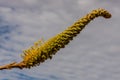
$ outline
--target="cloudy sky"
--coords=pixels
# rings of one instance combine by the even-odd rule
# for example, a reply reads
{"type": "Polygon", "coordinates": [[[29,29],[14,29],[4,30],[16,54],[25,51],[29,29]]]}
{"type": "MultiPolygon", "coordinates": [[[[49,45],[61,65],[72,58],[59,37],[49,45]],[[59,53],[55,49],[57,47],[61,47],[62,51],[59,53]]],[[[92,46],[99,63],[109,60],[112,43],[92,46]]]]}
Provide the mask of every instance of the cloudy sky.
{"type": "Polygon", "coordinates": [[[120,22],[119,16],[120,12],[119,7],[120,9],[120,4],[119,6],[120,1],[118,0],[63,0],[0,0],[0,65],[1,65],[16,61],[19,62],[23,59],[19,56],[25,48],[26,49],[31,46],[34,42],[42,38],[46,40],[58,33],[62,31],[72,24],[77,20],[91,11],[91,10],[99,8],[104,8],[108,10],[112,15],[111,19],[104,20],[106,19],[100,17],[96,19],[88,25],[86,27],[70,44],[65,47],[67,48],[62,49],[54,56],[52,60],[47,60],[44,64],[43,62],[40,66],[29,69],[25,69],[21,70],[17,69],[7,70],[0,71],[0,80],[120,80],[120,27],[118,26],[120,22]]]}

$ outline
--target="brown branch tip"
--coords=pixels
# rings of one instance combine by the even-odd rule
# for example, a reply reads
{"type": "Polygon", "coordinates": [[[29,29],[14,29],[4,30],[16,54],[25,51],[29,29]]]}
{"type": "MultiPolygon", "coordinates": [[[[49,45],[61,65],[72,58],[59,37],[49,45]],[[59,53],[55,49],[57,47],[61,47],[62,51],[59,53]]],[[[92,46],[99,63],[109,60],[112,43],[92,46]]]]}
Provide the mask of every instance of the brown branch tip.
{"type": "Polygon", "coordinates": [[[14,62],[9,64],[1,66],[0,65],[0,70],[7,69],[17,68],[21,69],[25,68],[25,64],[22,62],[18,63],[14,62]]]}

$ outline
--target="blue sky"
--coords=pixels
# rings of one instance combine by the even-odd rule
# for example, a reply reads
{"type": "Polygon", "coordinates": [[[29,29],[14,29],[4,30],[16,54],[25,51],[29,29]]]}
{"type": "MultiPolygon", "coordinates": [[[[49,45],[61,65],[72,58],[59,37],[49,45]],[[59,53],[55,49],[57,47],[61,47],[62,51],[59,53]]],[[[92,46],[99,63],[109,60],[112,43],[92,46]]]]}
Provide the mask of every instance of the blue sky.
{"type": "Polygon", "coordinates": [[[91,11],[91,10],[99,8],[104,8],[108,10],[112,15],[112,18],[107,20],[101,17],[96,19],[86,26],[86,27],[70,44],[65,47],[67,48],[62,49],[54,56],[52,60],[48,60],[44,63],[43,63],[39,66],[28,69],[19,70],[19,69],[6,70],[0,71],[0,80],[119,80],[120,78],[120,43],[120,35],[119,37],[120,31],[119,23],[120,21],[119,17],[120,11],[119,9],[120,5],[119,6],[120,1],[118,0],[113,1],[103,0],[0,0],[0,65],[1,65],[16,61],[19,62],[23,59],[19,56],[25,48],[26,49],[32,45],[35,41],[37,41],[42,38],[46,40],[53,36],[62,31],[72,24],[77,20],[91,11]]]}

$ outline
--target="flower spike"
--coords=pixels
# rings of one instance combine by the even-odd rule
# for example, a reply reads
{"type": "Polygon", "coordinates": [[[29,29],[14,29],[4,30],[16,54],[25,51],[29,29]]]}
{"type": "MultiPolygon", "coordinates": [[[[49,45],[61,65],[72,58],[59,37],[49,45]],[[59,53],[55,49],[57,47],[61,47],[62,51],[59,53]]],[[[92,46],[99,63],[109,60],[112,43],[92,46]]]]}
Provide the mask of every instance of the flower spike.
{"type": "Polygon", "coordinates": [[[111,14],[107,11],[104,9],[98,8],[100,9],[94,10],[93,11],[82,18],[78,20],[72,25],[62,32],[49,39],[43,43],[41,41],[35,42],[35,44],[30,48],[27,49],[27,51],[26,49],[22,55],[23,61],[22,61],[19,63],[13,63],[9,65],[0,67],[0,70],[4,69],[17,68],[21,68],[19,69],[26,68],[30,68],[36,66],[38,66],[41,62],[42,64],[45,60],[50,59],[52,59],[52,56],[55,55],[56,52],[60,50],[60,49],[65,47],[65,45],[67,45],[76,35],[77,37],[77,33],[78,35],[82,29],[92,20],[97,17],[101,16],[108,19],[109,18],[111,17],[111,14]]]}

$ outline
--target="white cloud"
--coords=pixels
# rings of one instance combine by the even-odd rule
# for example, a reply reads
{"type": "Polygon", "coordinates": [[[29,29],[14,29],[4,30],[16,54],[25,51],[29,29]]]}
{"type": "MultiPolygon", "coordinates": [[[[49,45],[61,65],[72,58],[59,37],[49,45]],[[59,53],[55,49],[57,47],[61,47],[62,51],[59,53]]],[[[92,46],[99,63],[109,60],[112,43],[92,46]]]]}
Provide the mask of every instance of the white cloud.
{"type": "Polygon", "coordinates": [[[87,7],[93,4],[94,4],[94,0],[89,0],[91,1],[85,0],[78,0],[78,4],[82,7],[86,7],[85,6],[87,7]]]}

